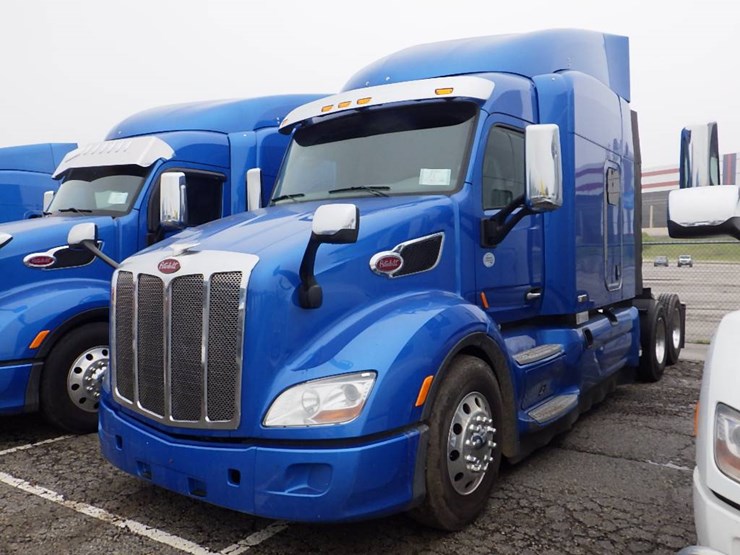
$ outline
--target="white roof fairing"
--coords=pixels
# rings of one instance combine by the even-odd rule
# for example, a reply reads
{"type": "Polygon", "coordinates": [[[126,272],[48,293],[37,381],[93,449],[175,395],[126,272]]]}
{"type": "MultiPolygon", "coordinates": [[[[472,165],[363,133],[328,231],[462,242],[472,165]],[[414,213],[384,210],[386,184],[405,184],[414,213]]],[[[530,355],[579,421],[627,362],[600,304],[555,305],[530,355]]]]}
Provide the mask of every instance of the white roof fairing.
{"type": "Polygon", "coordinates": [[[175,151],[164,141],[156,137],[135,137],[124,139],[112,140],[85,145],[67,153],[62,161],[53,174],[55,178],[71,168],[128,165],[136,165],[147,168],[159,159],[171,159],[175,151]]]}
{"type": "Polygon", "coordinates": [[[419,80],[355,89],[317,100],[294,109],[284,119],[280,126],[281,130],[314,117],[329,115],[344,111],[391,103],[419,100],[454,98],[470,98],[484,101],[489,99],[494,89],[494,83],[486,79],[470,76],[454,76],[419,80]],[[443,89],[452,89],[449,93],[437,92],[443,89]]]}

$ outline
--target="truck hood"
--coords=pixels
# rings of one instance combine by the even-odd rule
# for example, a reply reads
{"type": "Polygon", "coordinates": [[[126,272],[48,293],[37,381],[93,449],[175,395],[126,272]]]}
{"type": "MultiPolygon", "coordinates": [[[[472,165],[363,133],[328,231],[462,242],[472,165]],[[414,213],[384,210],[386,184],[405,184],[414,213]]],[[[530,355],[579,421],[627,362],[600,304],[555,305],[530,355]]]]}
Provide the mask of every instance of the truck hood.
{"type": "Polygon", "coordinates": [[[111,272],[103,262],[97,260],[86,266],[52,269],[28,268],[23,261],[29,254],[57,253],[67,245],[67,236],[70,229],[76,224],[90,222],[97,224],[99,238],[103,243],[103,250],[116,260],[119,256],[119,252],[116,229],[117,224],[113,218],[105,216],[91,217],[81,217],[77,216],[61,217],[53,216],[44,218],[30,219],[0,225],[0,235],[8,234],[13,238],[0,247],[0,272],[3,276],[3,285],[0,289],[0,297],[7,294],[15,294],[15,287],[30,286],[37,282],[52,279],[79,277],[109,279],[111,272]],[[58,272],[64,272],[63,276],[58,272]]]}
{"type": "MultiPolygon", "coordinates": [[[[441,196],[365,198],[339,202],[354,202],[360,210],[359,236],[356,243],[343,245],[321,244],[318,250],[315,267],[315,276],[323,291],[323,302],[319,309],[304,309],[298,304],[299,268],[310,236],[313,214],[321,202],[288,204],[237,215],[181,233],[124,261],[120,270],[135,268],[139,271],[156,275],[158,262],[171,257],[182,260],[183,274],[207,272],[207,262],[216,253],[222,260],[232,253],[255,254],[259,259],[250,276],[247,293],[247,328],[256,331],[248,339],[244,353],[250,352],[249,343],[258,336],[257,344],[270,345],[270,350],[279,360],[270,360],[272,368],[312,365],[318,361],[291,360],[306,353],[305,347],[320,335],[331,334],[334,327],[342,328],[346,319],[354,317],[360,307],[368,307],[414,290],[428,291],[433,289],[460,292],[456,272],[442,271],[443,267],[456,267],[455,228],[457,205],[453,197],[441,196]],[[434,251],[423,253],[430,262],[418,272],[402,277],[393,278],[372,271],[370,263],[375,254],[391,250],[399,244],[442,233],[442,242],[420,246],[434,251]]],[[[324,350],[320,356],[331,356],[330,350],[324,350]]],[[[236,261],[234,270],[240,270],[236,261]]]]}

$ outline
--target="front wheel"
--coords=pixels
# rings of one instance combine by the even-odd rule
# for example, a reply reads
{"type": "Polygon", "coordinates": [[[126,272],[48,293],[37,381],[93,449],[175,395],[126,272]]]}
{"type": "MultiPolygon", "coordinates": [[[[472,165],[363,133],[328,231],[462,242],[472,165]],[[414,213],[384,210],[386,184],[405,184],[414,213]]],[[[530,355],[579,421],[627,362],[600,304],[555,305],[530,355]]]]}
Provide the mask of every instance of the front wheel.
{"type": "Polygon", "coordinates": [[[410,516],[423,524],[445,530],[459,530],[474,520],[485,507],[497,476],[501,460],[501,448],[497,440],[502,422],[502,400],[499,386],[491,369],[484,361],[471,356],[461,355],[456,357],[435,395],[432,406],[425,473],[426,495],[423,504],[410,512],[410,516]]]}
{"type": "Polygon", "coordinates": [[[106,323],[90,323],[68,333],[55,345],[47,359],[42,375],[40,387],[40,398],[42,411],[49,422],[61,428],[74,433],[91,433],[97,429],[100,389],[103,377],[109,366],[108,327],[106,323]]]}

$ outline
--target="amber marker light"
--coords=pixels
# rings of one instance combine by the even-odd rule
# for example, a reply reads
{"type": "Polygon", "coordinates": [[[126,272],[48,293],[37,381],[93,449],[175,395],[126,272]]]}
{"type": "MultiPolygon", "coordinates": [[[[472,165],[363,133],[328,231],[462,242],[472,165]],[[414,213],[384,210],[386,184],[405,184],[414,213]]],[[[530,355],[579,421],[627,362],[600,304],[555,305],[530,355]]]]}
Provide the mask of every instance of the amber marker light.
{"type": "Polygon", "coordinates": [[[329,111],[333,108],[333,105],[326,105],[321,108],[321,112],[324,113],[328,112],[329,111]]]}
{"type": "Polygon", "coordinates": [[[453,93],[454,88],[450,87],[446,88],[441,88],[435,89],[435,94],[440,95],[448,95],[453,93]]]}
{"type": "Polygon", "coordinates": [[[481,292],[480,295],[481,302],[484,309],[488,309],[489,308],[489,304],[487,300],[487,298],[484,292],[481,292]]]}
{"type": "Polygon", "coordinates": [[[359,105],[363,105],[367,104],[371,101],[371,97],[367,97],[359,99],[357,101],[358,106],[359,105]]]}
{"type": "Polygon", "coordinates": [[[351,105],[351,101],[343,101],[339,103],[338,104],[338,108],[346,108],[350,106],[351,105]]]}
{"type": "Polygon", "coordinates": [[[35,349],[39,347],[50,332],[50,330],[41,330],[36,336],[29,346],[30,349],[35,349]]]}
{"type": "Polygon", "coordinates": [[[415,407],[419,407],[423,405],[426,401],[434,376],[429,374],[424,380],[419,391],[416,402],[415,403],[415,407]]]}

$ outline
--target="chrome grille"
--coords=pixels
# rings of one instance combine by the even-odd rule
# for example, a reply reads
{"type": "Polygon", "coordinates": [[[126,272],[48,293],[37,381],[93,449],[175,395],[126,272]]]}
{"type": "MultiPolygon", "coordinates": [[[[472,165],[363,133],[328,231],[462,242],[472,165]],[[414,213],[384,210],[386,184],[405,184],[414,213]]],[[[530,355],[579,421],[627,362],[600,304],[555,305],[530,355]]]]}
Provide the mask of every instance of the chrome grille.
{"type": "Polygon", "coordinates": [[[119,272],[116,284],[116,309],[115,318],[116,322],[115,333],[115,342],[118,346],[117,355],[117,379],[118,391],[120,395],[130,401],[134,399],[134,356],[133,343],[134,321],[134,291],[133,274],[129,272],[119,272]]]}
{"type": "Polygon", "coordinates": [[[211,279],[210,302],[208,323],[208,355],[207,391],[208,397],[207,410],[208,418],[212,420],[230,420],[234,413],[234,407],[230,400],[234,398],[239,362],[237,358],[239,334],[238,317],[239,293],[241,278],[240,272],[214,274],[211,279]]]}
{"type": "Polygon", "coordinates": [[[204,261],[197,268],[200,272],[182,271],[182,275],[158,277],[144,272],[118,271],[114,286],[113,324],[114,328],[112,385],[114,398],[123,405],[152,419],[172,426],[196,428],[234,429],[239,425],[246,283],[258,258],[252,255],[235,255],[232,259],[208,256],[188,258],[188,264],[195,265],[191,260],[204,261]],[[244,271],[216,271],[229,269],[240,256],[244,271]]]}
{"type": "Polygon", "coordinates": [[[137,341],[138,397],[140,405],[144,408],[160,416],[164,415],[164,295],[162,279],[154,276],[144,274],[139,277],[137,299],[138,316],[137,321],[137,341]]]}
{"type": "Polygon", "coordinates": [[[201,416],[201,402],[203,394],[203,381],[204,369],[202,364],[204,287],[203,274],[175,278],[171,286],[171,319],[170,368],[172,415],[175,420],[199,420],[201,416]]]}

